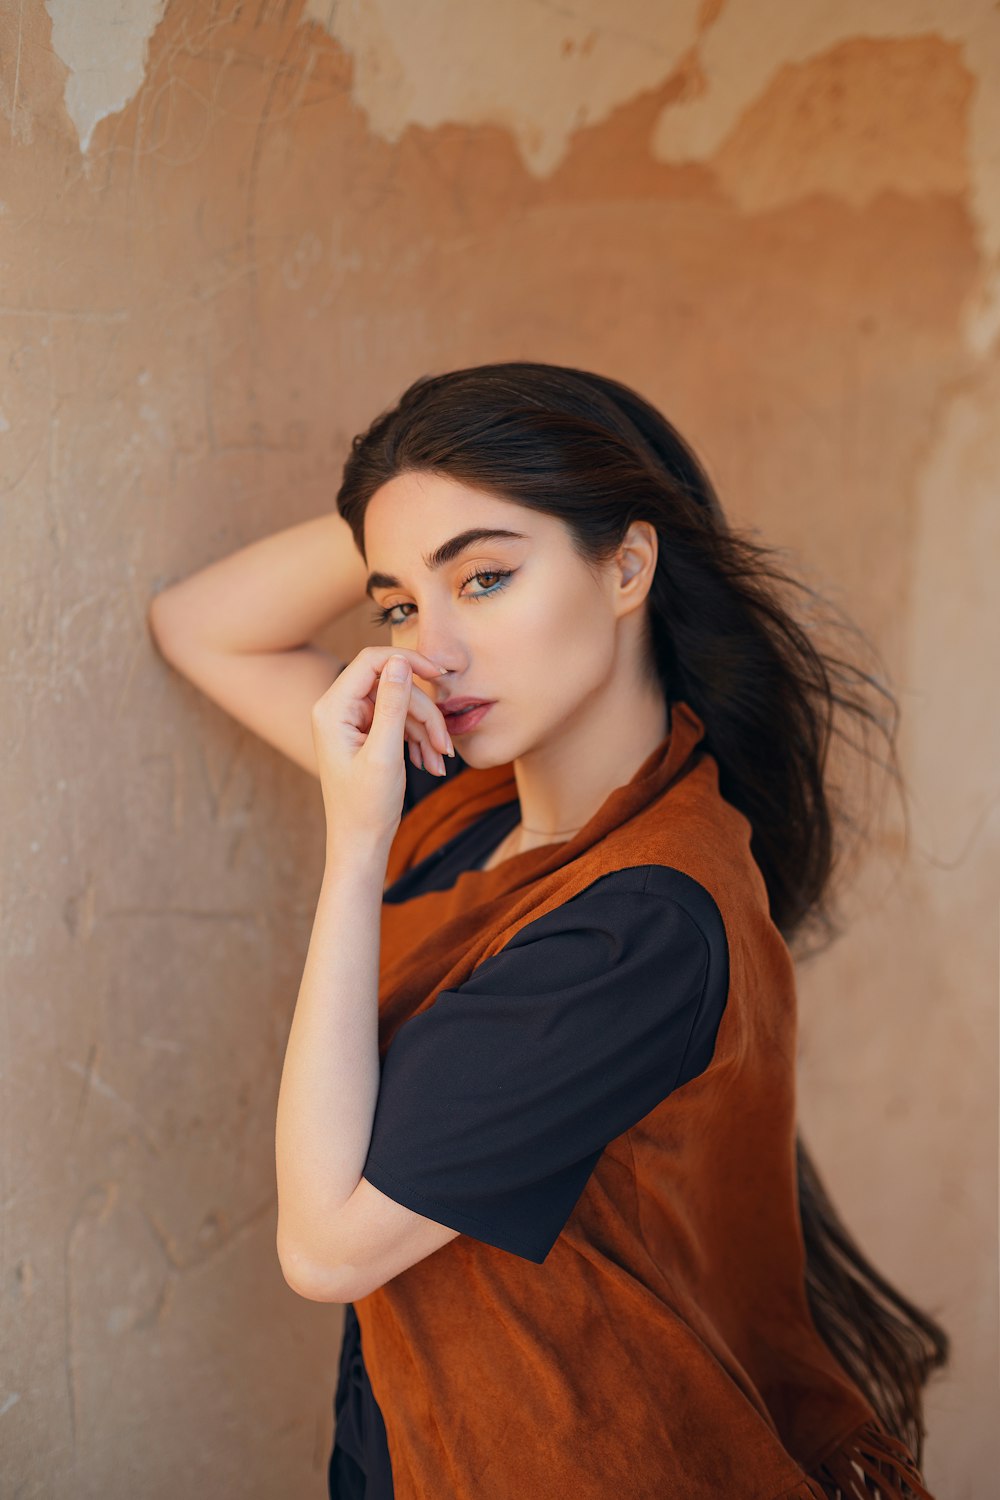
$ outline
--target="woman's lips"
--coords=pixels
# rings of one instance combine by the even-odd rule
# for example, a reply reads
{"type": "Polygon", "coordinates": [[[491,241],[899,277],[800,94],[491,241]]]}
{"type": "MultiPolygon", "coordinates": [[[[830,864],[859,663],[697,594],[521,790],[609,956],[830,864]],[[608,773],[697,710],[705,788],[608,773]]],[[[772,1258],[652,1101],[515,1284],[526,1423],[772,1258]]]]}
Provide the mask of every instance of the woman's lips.
{"type": "Polygon", "coordinates": [[[493,706],[492,702],[486,702],[473,706],[458,713],[452,714],[444,713],[445,722],[449,732],[452,736],[470,731],[479,724],[489,709],[493,706]]]}

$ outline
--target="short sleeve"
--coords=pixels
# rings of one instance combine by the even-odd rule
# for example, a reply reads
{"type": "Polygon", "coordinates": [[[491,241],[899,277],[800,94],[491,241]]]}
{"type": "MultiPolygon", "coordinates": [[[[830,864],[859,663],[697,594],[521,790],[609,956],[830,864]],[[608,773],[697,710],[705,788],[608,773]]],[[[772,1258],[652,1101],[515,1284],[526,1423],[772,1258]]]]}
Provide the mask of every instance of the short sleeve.
{"type": "Polygon", "coordinates": [[[655,865],[608,873],[565,904],[522,927],[499,953],[483,961],[462,986],[440,992],[432,1005],[400,1026],[385,1053],[364,1177],[381,1191],[414,1211],[499,1248],[541,1264],[563,1228],[605,1146],[639,1121],[681,1084],[709,1064],[728,991],[728,953],[721,915],[708,891],[685,873],[655,865]]]}

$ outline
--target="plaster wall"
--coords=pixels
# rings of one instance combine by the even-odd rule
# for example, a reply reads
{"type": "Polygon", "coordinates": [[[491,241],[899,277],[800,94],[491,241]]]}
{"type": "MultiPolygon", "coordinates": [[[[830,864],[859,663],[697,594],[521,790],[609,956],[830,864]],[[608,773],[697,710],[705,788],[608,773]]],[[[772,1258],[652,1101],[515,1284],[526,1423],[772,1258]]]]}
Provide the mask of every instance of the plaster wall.
{"type": "MultiPolygon", "coordinates": [[[[0,516],[3,649],[2,907],[3,997],[0,1069],[0,1493],[14,1497],[323,1496],[341,1309],[299,1300],[284,1283],[275,1254],[273,1130],[278,1078],[322,872],[324,819],[318,785],[169,672],[149,641],[144,614],[156,590],[243,543],[329,507],[349,440],[418,373],[513,356],[589,365],[625,379],[657,402],[704,456],[734,523],[756,527],[878,643],[904,711],[900,747],[913,801],[910,851],[891,809],[848,894],[850,931],[800,976],[802,1129],[843,1215],[876,1265],[953,1333],[953,1364],[928,1395],[927,1477],[948,1500],[992,1496],[997,1472],[997,747],[995,570],[999,559],[1000,18],[989,0],[779,5],[773,0],[576,0],[574,6],[309,0],[21,0],[0,12],[0,516]]],[[[345,657],[373,638],[364,611],[333,628],[326,643],[345,657]]]]}

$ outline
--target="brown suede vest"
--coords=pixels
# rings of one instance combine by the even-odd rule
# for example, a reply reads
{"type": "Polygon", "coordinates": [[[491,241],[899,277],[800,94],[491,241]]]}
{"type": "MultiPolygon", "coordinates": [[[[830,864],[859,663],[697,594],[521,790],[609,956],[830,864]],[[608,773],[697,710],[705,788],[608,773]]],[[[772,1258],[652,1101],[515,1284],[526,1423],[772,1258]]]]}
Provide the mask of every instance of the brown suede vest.
{"type": "MultiPolygon", "coordinates": [[[[787,1500],[834,1496],[930,1497],[906,1448],[892,1436],[820,1338],[807,1307],[795,1164],[796,990],[792,956],[769,915],[766,887],[750,851],[751,824],[719,792],[717,763],[702,745],[704,726],[688,705],[676,701],[669,735],[570,841],[522,852],[490,870],[465,870],[451,888],[383,905],[380,965],[380,1055],[401,1023],[459,984],[519,930],[613,870],[653,863],[684,871],[709,890],[723,917],[730,953],[730,991],[710,1064],[604,1149],[563,1231],[542,1265],[461,1235],[356,1303],[367,1370],[384,1419],[397,1500],[668,1500],[787,1500]]],[[[387,875],[393,881],[491,807],[517,798],[510,764],[481,770],[469,767],[430,793],[403,818],[391,850],[387,875]]]]}

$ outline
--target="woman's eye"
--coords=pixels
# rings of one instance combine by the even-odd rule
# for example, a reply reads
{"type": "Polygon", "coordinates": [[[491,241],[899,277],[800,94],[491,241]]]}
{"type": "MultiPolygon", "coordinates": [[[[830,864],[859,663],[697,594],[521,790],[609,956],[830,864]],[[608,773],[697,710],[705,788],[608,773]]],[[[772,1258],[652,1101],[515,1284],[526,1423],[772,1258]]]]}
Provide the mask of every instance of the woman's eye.
{"type": "MultiPolygon", "coordinates": [[[[475,580],[494,579],[498,581],[484,588],[479,592],[463,596],[470,600],[478,600],[491,597],[500,592],[506,585],[506,581],[513,573],[513,569],[480,570],[468,576],[463,582],[462,587],[475,580]]],[[[390,607],[377,609],[370,617],[373,624],[377,626],[388,624],[392,626],[401,626],[411,617],[407,614],[401,619],[396,617],[396,611],[415,608],[408,604],[398,604],[390,607]]]]}

